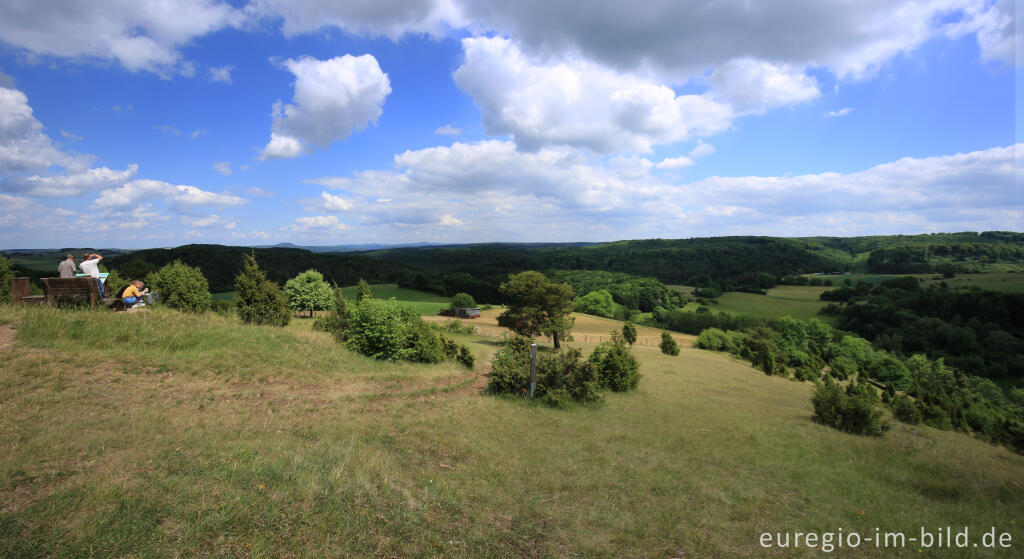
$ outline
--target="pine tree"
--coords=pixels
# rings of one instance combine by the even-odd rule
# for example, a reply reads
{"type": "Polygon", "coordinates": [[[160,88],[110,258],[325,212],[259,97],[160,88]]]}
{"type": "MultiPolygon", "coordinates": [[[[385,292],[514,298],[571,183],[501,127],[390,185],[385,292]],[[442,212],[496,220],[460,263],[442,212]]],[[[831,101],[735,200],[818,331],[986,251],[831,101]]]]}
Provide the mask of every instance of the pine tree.
{"type": "Polygon", "coordinates": [[[259,267],[253,255],[243,255],[243,262],[244,269],[236,276],[234,285],[237,293],[237,313],[243,323],[261,325],[286,326],[291,319],[291,312],[288,307],[287,299],[276,284],[267,279],[265,274],[259,267]]]}

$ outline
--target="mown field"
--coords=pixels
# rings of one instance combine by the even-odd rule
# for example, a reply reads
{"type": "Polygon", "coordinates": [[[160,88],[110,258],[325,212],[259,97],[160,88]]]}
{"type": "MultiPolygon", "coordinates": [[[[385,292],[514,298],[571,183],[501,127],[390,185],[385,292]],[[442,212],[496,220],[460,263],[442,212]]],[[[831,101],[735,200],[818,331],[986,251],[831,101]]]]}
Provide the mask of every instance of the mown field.
{"type": "MultiPolygon", "coordinates": [[[[461,336],[479,358],[475,372],[453,364],[423,365],[378,363],[350,353],[300,319],[284,329],[249,327],[211,313],[192,317],[156,307],[136,314],[1,307],[0,324],[0,557],[764,557],[819,557],[820,550],[764,549],[758,543],[762,532],[904,531],[916,537],[922,527],[967,527],[977,536],[993,527],[1013,535],[1011,550],[884,549],[867,546],[834,554],[843,557],[1016,557],[1024,535],[1024,457],[955,433],[899,425],[880,439],[846,435],[811,422],[810,385],[766,376],[725,355],[684,347],[679,357],[663,356],[656,348],[636,346],[643,376],[638,391],[609,395],[602,405],[558,411],[519,400],[481,395],[487,358],[497,347],[490,337],[461,336]]],[[[593,343],[573,342],[588,351],[593,343]]]]}

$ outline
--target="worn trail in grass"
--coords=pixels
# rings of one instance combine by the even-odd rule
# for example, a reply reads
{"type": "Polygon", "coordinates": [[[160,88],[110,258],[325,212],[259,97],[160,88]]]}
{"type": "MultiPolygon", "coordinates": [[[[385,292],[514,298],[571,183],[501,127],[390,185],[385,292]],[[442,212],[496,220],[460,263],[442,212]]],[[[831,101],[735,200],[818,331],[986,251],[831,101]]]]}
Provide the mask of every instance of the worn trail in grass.
{"type": "MultiPolygon", "coordinates": [[[[284,330],[248,327],[214,315],[191,317],[169,312],[44,314],[4,309],[1,319],[17,324],[18,341],[0,355],[0,557],[67,556],[432,557],[762,557],[758,536],[764,531],[920,531],[921,526],[969,526],[976,535],[994,526],[1021,541],[1024,458],[958,434],[901,426],[877,440],[846,435],[810,422],[809,385],[765,376],[729,357],[685,347],[679,357],[664,356],[655,348],[637,347],[643,377],[637,392],[609,395],[602,406],[552,410],[520,400],[481,396],[477,376],[455,365],[418,366],[376,363],[351,354],[301,320],[284,330]]],[[[863,549],[843,556],[885,557],[918,556],[918,549],[863,549]]],[[[483,363],[496,346],[489,338],[462,337],[483,363]]],[[[819,556],[819,551],[774,550],[781,557],[819,556]]],[[[1012,552],[980,550],[977,557],[1012,557],[1012,552]]],[[[927,556],[960,557],[956,550],[931,550],[927,556]]]]}

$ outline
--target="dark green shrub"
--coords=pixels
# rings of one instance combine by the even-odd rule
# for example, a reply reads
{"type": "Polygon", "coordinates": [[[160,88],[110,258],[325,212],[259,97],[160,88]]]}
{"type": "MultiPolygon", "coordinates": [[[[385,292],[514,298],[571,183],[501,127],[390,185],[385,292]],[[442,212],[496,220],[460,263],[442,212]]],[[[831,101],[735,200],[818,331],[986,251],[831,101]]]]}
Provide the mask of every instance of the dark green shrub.
{"type": "Polygon", "coordinates": [[[910,424],[919,424],[922,420],[922,414],[913,401],[905,395],[898,395],[891,400],[890,405],[893,415],[899,421],[910,424]]]}
{"type": "Polygon", "coordinates": [[[850,395],[837,384],[828,384],[819,384],[812,396],[812,403],[814,410],[814,420],[842,431],[854,434],[873,436],[879,436],[890,427],[881,418],[882,412],[875,408],[875,400],[860,394],[850,395]]]}
{"type": "Polygon", "coordinates": [[[676,341],[667,331],[662,331],[661,337],[660,348],[663,354],[675,356],[679,355],[680,349],[676,341]]]}
{"type": "Polygon", "coordinates": [[[241,321],[247,324],[276,326],[283,327],[287,325],[291,318],[291,312],[288,306],[286,298],[277,285],[266,278],[265,273],[260,269],[253,256],[249,255],[243,255],[243,270],[236,276],[234,286],[237,293],[237,300],[236,311],[241,321]]]}
{"type": "Polygon", "coordinates": [[[487,392],[494,394],[524,394],[528,392],[530,379],[529,368],[530,364],[529,352],[532,339],[525,336],[516,335],[504,338],[502,346],[492,357],[492,369],[488,376],[487,392]]]}
{"type": "Polygon", "coordinates": [[[622,328],[622,335],[626,343],[628,343],[630,347],[636,342],[637,338],[637,330],[635,325],[632,322],[626,321],[622,328]]]}
{"type": "Polygon", "coordinates": [[[761,355],[759,362],[761,370],[765,372],[768,375],[775,375],[780,374],[780,376],[784,376],[784,367],[778,367],[775,358],[774,353],[770,351],[764,351],[761,355]]]}
{"type": "Polygon", "coordinates": [[[570,401],[582,403],[592,403],[600,400],[600,384],[594,370],[588,362],[583,361],[581,351],[576,348],[571,348],[555,355],[548,354],[539,356],[537,367],[537,395],[546,403],[555,407],[566,407],[570,401]]]}
{"type": "Polygon", "coordinates": [[[210,305],[210,295],[208,283],[199,268],[191,267],[177,260],[148,275],[146,282],[155,291],[159,293],[161,302],[184,312],[201,312],[207,310],[210,305]]]}
{"type": "Polygon", "coordinates": [[[421,320],[412,324],[409,330],[408,346],[401,353],[401,359],[416,362],[435,363],[443,361],[445,356],[440,335],[421,320]]]}
{"type": "Polygon", "coordinates": [[[475,356],[466,345],[460,345],[458,348],[458,353],[455,359],[471,370],[475,365],[475,356]]]}
{"type": "Polygon", "coordinates": [[[639,382],[638,361],[626,346],[623,339],[613,335],[613,341],[600,344],[594,350],[588,360],[596,375],[602,388],[607,388],[618,393],[635,388],[639,382]]]}

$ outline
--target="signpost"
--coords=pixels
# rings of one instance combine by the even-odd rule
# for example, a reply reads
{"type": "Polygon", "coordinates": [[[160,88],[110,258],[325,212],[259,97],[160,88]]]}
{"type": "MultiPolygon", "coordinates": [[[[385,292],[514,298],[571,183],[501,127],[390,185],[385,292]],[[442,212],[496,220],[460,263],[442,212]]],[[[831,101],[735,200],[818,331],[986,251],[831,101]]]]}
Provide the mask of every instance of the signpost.
{"type": "Polygon", "coordinates": [[[530,397],[533,398],[535,393],[536,379],[537,348],[537,344],[530,344],[530,397]]]}

